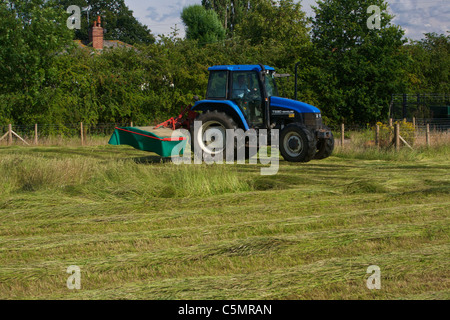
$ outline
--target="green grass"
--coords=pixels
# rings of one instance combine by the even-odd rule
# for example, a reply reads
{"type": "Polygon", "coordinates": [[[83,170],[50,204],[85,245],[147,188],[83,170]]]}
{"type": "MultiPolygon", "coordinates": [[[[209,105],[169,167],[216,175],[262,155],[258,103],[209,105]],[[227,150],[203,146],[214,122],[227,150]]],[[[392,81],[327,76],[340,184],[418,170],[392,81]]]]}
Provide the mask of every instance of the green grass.
{"type": "Polygon", "coordinates": [[[339,150],[329,159],[300,164],[281,161],[278,175],[260,176],[260,165],[179,165],[163,162],[156,156],[126,147],[91,146],[87,147],[0,147],[0,299],[33,299],[449,299],[449,218],[450,166],[448,146],[398,154],[369,150],[339,150]],[[82,268],[81,290],[68,290],[66,268],[74,264],[82,268]],[[367,268],[370,264],[381,267],[381,290],[370,290],[366,288],[367,268]]]}

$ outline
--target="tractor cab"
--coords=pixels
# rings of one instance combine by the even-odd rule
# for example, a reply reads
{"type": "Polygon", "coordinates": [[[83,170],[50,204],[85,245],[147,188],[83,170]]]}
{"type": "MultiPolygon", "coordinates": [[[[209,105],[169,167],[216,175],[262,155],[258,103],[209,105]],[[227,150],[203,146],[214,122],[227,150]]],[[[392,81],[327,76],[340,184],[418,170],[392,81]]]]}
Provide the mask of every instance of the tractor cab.
{"type": "Polygon", "coordinates": [[[246,122],[249,128],[261,128],[265,127],[266,120],[266,100],[271,96],[277,96],[277,90],[274,78],[275,69],[268,67],[264,67],[265,76],[261,78],[261,69],[257,68],[253,65],[250,66],[244,65],[238,66],[218,66],[209,68],[210,72],[209,82],[206,95],[206,100],[225,101],[229,101],[235,104],[243,115],[246,122]]]}

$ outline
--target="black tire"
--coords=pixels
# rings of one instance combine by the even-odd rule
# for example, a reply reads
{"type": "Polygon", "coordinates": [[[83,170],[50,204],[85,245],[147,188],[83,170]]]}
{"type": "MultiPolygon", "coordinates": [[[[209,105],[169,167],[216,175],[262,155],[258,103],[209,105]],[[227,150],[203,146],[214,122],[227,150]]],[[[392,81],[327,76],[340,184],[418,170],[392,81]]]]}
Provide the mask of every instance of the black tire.
{"type": "Polygon", "coordinates": [[[290,124],[284,128],[281,132],[280,137],[280,151],[283,157],[286,161],[293,162],[308,162],[313,159],[316,153],[316,140],[313,133],[309,129],[302,125],[290,124]]]}
{"type": "Polygon", "coordinates": [[[328,158],[332,153],[334,149],[334,138],[332,134],[331,133],[331,137],[328,139],[320,139],[317,143],[317,151],[314,158],[318,160],[328,158]]]}
{"type": "MultiPolygon", "coordinates": [[[[226,138],[224,130],[229,129],[237,130],[239,127],[234,120],[234,119],[225,113],[214,110],[208,110],[199,115],[195,120],[202,122],[202,127],[198,131],[196,137],[194,130],[194,126],[192,127],[191,132],[191,148],[194,153],[195,140],[197,140],[196,142],[202,151],[202,152],[213,155],[216,157],[220,157],[226,158],[226,145],[223,145],[220,151],[212,152],[208,148],[207,142],[203,142],[203,132],[210,128],[216,128],[221,131],[224,135],[224,142],[226,138]]],[[[245,145],[245,160],[253,156],[257,153],[258,149],[257,147],[255,153],[255,148],[249,148],[248,145],[245,145]]],[[[237,144],[235,141],[234,159],[237,160],[238,151],[236,150],[237,144]]]]}

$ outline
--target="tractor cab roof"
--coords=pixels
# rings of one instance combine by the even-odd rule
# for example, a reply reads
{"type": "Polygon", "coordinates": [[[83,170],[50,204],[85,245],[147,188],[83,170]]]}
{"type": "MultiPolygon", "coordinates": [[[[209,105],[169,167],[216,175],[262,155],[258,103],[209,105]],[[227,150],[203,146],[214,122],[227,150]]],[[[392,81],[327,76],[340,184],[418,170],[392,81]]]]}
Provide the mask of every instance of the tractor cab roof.
{"type": "MultiPolygon", "coordinates": [[[[210,71],[261,71],[261,69],[260,65],[220,65],[216,66],[213,66],[207,69],[210,71]]],[[[270,71],[274,71],[275,69],[269,66],[264,66],[265,69],[270,71]]]]}

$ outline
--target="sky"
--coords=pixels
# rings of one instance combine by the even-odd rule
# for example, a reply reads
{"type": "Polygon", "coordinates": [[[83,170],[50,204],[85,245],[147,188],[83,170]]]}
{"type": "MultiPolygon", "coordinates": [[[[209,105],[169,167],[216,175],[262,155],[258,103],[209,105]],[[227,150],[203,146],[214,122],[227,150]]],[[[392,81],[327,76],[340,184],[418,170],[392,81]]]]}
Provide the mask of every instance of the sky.
{"type": "MultiPolygon", "coordinates": [[[[419,40],[424,38],[423,33],[433,32],[445,34],[450,30],[450,0],[388,0],[390,7],[390,11],[395,17],[392,24],[400,25],[405,31],[405,36],[414,40],[419,40]]],[[[148,26],[154,35],[162,34],[166,35],[170,34],[175,26],[179,29],[179,37],[185,37],[184,26],[180,18],[181,11],[185,7],[194,4],[201,4],[201,0],[125,0],[125,2],[136,18],[143,24],[148,26]]],[[[315,0],[302,0],[303,9],[308,16],[313,16],[313,12],[310,6],[315,4],[315,0]]]]}

